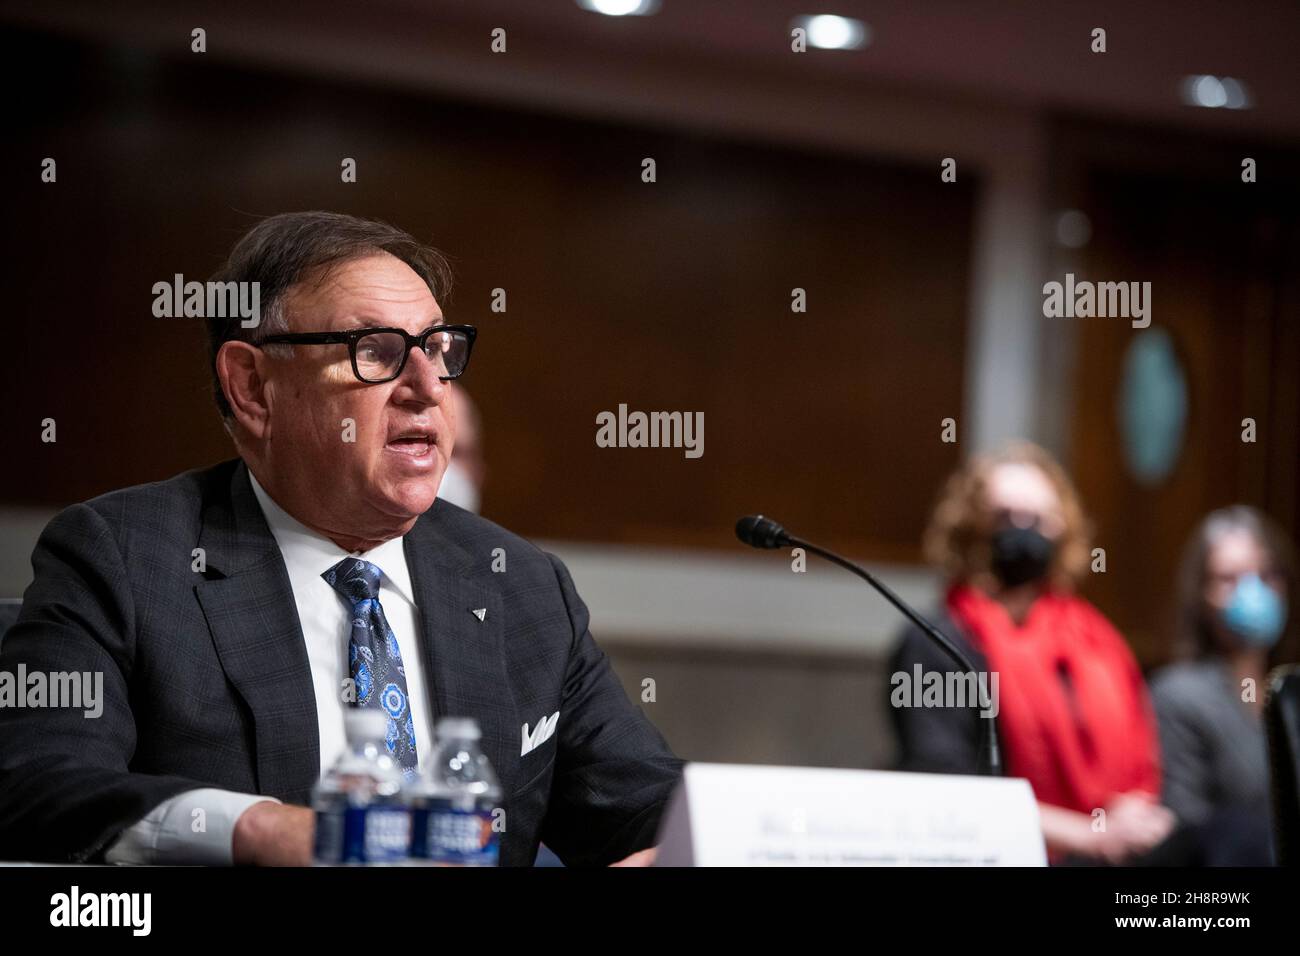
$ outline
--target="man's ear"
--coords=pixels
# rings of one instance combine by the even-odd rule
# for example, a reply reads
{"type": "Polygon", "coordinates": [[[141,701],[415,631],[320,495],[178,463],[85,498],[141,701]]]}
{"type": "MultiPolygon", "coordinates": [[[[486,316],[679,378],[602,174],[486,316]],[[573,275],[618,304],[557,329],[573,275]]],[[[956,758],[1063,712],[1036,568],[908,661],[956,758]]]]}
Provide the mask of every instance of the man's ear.
{"type": "Polygon", "coordinates": [[[251,437],[262,439],[267,436],[270,426],[270,400],[268,384],[265,376],[267,357],[262,350],[244,342],[231,340],[222,345],[216,357],[216,370],[234,419],[251,437]]]}

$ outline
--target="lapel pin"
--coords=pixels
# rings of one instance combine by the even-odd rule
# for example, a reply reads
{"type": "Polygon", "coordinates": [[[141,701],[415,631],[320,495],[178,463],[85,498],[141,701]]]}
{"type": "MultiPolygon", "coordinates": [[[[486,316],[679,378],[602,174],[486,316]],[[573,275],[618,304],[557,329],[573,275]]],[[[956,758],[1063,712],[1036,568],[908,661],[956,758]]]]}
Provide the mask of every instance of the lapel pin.
{"type": "Polygon", "coordinates": [[[480,622],[484,622],[486,615],[486,608],[480,608],[476,609],[472,609],[471,613],[475,615],[480,622]]]}

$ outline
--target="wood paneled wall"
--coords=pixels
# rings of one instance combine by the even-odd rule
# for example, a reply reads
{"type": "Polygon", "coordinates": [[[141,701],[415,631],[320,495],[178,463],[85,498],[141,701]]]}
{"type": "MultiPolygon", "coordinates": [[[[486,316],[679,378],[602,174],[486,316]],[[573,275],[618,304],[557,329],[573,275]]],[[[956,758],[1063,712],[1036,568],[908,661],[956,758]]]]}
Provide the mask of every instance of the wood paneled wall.
{"type": "Polygon", "coordinates": [[[258,215],[322,207],[390,220],[454,256],[459,280],[446,315],[482,329],[466,382],[483,411],[488,468],[485,513],[523,534],[569,538],[729,547],[735,517],[760,508],[797,528],[870,557],[911,559],[938,484],[959,453],[939,440],[941,418],[960,416],[974,178],[941,184],[937,168],[914,168],[677,132],[524,113],[296,77],[211,66],[199,58],[164,61],[11,33],[4,44],[46,64],[45,80],[17,103],[7,151],[18,165],[8,211],[10,398],[3,413],[13,467],[0,471],[0,500],[58,505],[227,457],[230,448],[210,403],[198,320],[153,318],[151,285],[176,273],[204,279],[258,215]],[[705,454],[689,461],[679,449],[598,449],[595,416],[622,403],[634,410],[704,412],[705,454]],[[39,183],[39,162],[46,155],[58,159],[58,184],[39,183]],[[41,444],[39,422],[57,420],[58,444],[41,444]],[[340,182],[342,158],[357,159],[358,183],[340,182]],[[791,290],[807,290],[807,314],[791,314],[791,290]],[[508,312],[489,312],[490,293],[506,289],[508,312]],[[641,182],[644,157],[657,160],[657,183],[641,182]]]}
{"type": "MultiPolygon", "coordinates": [[[[1093,220],[1094,237],[1078,261],[1084,279],[1152,282],[1151,326],[1168,331],[1187,378],[1189,405],[1185,438],[1174,472],[1154,486],[1137,482],[1124,463],[1118,412],[1124,356],[1137,332],[1123,318],[1062,319],[1077,337],[1071,420],[1070,466],[1096,525],[1097,545],[1107,548],[1107,573],[1091,575],[1088,593],[1115,619],[1148,663],[1168,658],[1174,629],[1177,567],[1186,540],[1208,511],[1237,502],[1255,505],[1274,517],[1296,541],[1300,533],[1300,196],[1293,173],[1300,169],[1296,155],[1250,143],[1211,142],[1141,130],[1075,123],[1062,127],[1056,150],[1064,197],[1083,208],[1093,220]],[[1241,159],[1254,156],[1261,172],[1255,184],[1241,181],[1241,159]],[[1256,442],[1242,442],[1242,420],[1256,420],[1256,442]]],[[[1289,654],[1296,654],[1294,611],[1289,654]]]]}

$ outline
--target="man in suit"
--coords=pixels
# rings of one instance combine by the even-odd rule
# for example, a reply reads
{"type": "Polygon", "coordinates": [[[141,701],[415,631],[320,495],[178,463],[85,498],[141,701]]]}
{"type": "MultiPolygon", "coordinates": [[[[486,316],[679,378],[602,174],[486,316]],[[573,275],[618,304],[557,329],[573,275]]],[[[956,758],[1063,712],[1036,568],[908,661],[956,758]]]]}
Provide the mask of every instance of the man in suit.
{"type": "Polygon", "coordinates": [[[474,717],[503,790],[502,864],[529,865],[542,839],[569,865],[643,861],[682,764],[626,695],[588,630],[588,613],[562,563],[506,530],[435,497],[457,435],[452,382],[467,366],[475,330],[445,323],[440,303],[449,289],[450,271],[441,255],[386,224],[320,212],[280,215],[260,222],[237,244],[216,281],[260,283],[261,322],[208,318],[213,392],[240,459],[73,505],[50,522],[33,553],[34,576],[19,619],[0,645],[0,671],[103,673],[102,716],[67,707],[0,707],[0,858],[73,861],[303,864],[310,861],[314,816],[306,806],[312,787],[345,746],[342,717],[349,707],[375,707],[388,713],[387,747],[408,776],[428,765],[438,716],[474,717]]]}

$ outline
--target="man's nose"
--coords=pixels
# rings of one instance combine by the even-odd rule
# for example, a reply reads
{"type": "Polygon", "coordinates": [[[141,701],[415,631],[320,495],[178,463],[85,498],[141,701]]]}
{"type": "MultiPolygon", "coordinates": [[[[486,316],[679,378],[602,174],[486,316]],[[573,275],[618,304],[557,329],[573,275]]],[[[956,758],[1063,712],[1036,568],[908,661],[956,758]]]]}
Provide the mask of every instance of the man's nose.
{"type": "Polygon", "coordinates": [[[446,398],[447,386],[439,377],[440,365],[430,359],[422,349],[412,348],[406,366],[397,380],[398,390],[397,399],[427,405],[439,404],[446,398]]]}

